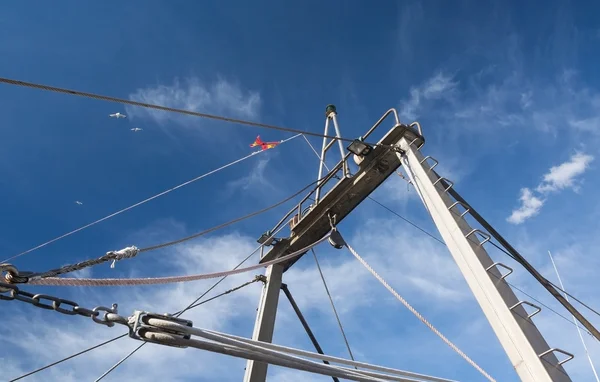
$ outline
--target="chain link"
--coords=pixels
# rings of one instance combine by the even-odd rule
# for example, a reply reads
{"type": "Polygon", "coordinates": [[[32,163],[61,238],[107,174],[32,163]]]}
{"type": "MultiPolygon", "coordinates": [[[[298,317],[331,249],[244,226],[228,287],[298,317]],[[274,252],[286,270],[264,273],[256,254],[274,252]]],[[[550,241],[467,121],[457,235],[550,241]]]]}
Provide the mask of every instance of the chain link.
{"type": "Polygon", "coordinates": [[[111,327],[116,323],[128,325],[128,319],[117,314],[117,304],[113,304],[111,308],[100,306],[90,309],[82,307],[77,303],[72,301],[44,294],[35,294],[19,289],[16,285],[0,282],[0,300],[9,301],[16,300],[31,304],[36,307],[48,310],[53,310],[63,314],[72,316],[77,315],[90,318],[96,323],[111,327]]]}

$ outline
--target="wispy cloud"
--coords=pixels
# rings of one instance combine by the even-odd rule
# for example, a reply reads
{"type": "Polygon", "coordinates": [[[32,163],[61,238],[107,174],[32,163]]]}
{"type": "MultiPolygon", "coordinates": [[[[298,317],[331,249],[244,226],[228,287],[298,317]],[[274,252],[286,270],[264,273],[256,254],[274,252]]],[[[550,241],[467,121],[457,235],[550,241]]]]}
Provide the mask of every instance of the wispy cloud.
{"type": "Polygon", "coordinates": [[[511,215],[506,220],[513,224],[520,224],[539,213],[545,201],[542,197],[547,194],[569,188],[578,192],[580,181],[577,181],[577,177],[583,174],[593,160],[593,156],[581,153],[575,153],[568,161],[556,166],[551,167],[548,172],[544,175],[541,183],[536,187],[535,191],[540,194],[538,198],[529,188],[521,188],[521,194],[519,199],[521,203],[520,207],[512,211],[511,215]]]}
{"type": "Polygon", "coordinates": [[[521,203],[520,207],[512,211],[511,215],[508,217],[507,221],[514,224],[520,224],[539,213],[545,201],[541,199],[533,195],[533,194],[529,188],[523,188],[519,199],[521,203]]]}
{"type": "Polygon", "coordinates": [[[402,117],[412,121],[418,117],[421,110],[427,101],[443,99],[451,97],[458,82],[453,81],[453,78],[443,73],[437,73],[419,86],[413,87],[410,90],[410,96],[408,100],[401,102],[401,109],[400,113],[402,117]]]}
{"type": "Polygon", "coordinates": [[[227,188],[230,193],[233,193],[238,191],[245,192],[249,190],[253,190],[258,188],[262,188],[262,194],[271,194],[278,189],[273,183],[269,181],[269,177],[266,173],[270,158],[269,156],[265,156],[260,158],[247,175],[227,183],[227,188]]]}
{"type": "Polygon", "coordinates": [[[461,77],[453,77],[437,72],[420,85],[411,88],[409,97],[401,102],[401,114],[407,119],[426,118],[442,125],[451,135],[502,133],[506,128],[547,133],[551,136],[562,130],[579,133],[598,135],[600,123],[597,113],[600,103],[600,92],[580,80],[578,72],[571,70],[564,70],[553,77],[540,79],[527,75],[519,65],[507,63],[504,65],[492,65],[474,73],[467,72],[461,77]]]}
{"type": "MultiPolygon", "coordinates": [[[[197,78],[192,77],[183,80],[175,79],[171,85],[163,85],[151,86],[137,90],[129,96],[130,100],[199,112],[213,113],[246,118],[255,118],[259,114],[261,103],[260,93],[256,91],[245,91],[238,85],[221,78],[209,85],[205,85],[197,78]]],[[[131,118],[149,118],[160,124],[175,122],[190,127],[198,126],[198,119],[173,113],[130,106],[125,109],[131,118]]]]}

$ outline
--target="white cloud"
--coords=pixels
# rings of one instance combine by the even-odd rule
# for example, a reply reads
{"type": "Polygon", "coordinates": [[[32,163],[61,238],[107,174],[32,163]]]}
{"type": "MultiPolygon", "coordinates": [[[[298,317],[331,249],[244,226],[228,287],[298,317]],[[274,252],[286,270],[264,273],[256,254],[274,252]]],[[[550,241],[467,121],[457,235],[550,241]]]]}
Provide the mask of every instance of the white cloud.
{"type": "Polygon", "coordinates": [[[574,182],[576,177],[583,174],[595,157],[590,155],[579,153],[575,153],[570,159],[570,160],[559,165],[551,167],[548,173],[544,175],[543,182],[535,189],[539,192],[544,193],[552,191],[556,191],[567,188],[571,188],[577,190],[578,185],[574,182]]]}
{"type": "Polygon", "coordinates": [[[409,98],[402,103],[402,116],[411,119],[418,117],[444,127],[449,134],[444,134],[444,139],[448,140],[448,135],[461,137],[474,134],[505,134],[505,128],[518,129],[525,131],[533,129],[555,136],[558,131],[566,129],[571,132],[599,135],[597,110],[600,106],[600,92],[579,80],[577,72],[565,71],[549,79],[545,77],[539,79],[526,74],[518,64],[510,63],[506,65],[493,65],[473,74],[468,73],[460,78],[451,78],[437,73],[418,87],[411,88],[409,98]]]}
{"type": "Polygon", "coordinates": [[[540,199],[533,195],[530,189],[526,188],[522,188],[520,198],[521,206],[517,209],[512,211],[512,213],[507,220],[509,222],[515,224],[521,224],[526,220],[538,214],[544,204],[544,200],[540,199]]]}
{"type": "MultiPolygon", "coordinates": [[[[548,172],[544,175],[541,183],[534,190],[541,194],[547,194],[569,188],[578,191],[579,186],[575,179],[584,173],[594,158],[593,156],[581,153],[575,153],[570,160],[559,165],[551,167],[548,172]]],[[[535,196],[529,188],[522,188],[520,197],[521,205],[518,209],[512,211],[512,213],[507,219],[508,222],[515,224],[521,224],[526,220],[538,214],[543,206],[545,200],[540,197],[535,196]]]]}
{"type": "Polygon", "coordinates": [[[450,97],[452,95],[457,83],[453,81],[453,78],[442,73],[438,73],[417,87],[412,87],[410,91],[410,98],[406,101],[402,101],[402,107],[400,112],[401,116],[411,121],[418,117],[421,108],[424,106],[421,104],[425,101],[441,99],[450,97]]]}
{"type": "MultiPolygon", "coordinates": [[[[224,114],[231,116],[243,118],[254,118],[258,115],[261,104],[261,95],[255,91],[244,91],[237,85],[220,78],[207,87],[197,78],[189,78],[182,81],[175,79],[172,85],[161,85],[143,88],[137,90],[129,96],[130,100],[141,102],[205,113],[224,114]]],[[[126,112],[132,118],[150,118],[162,125],[172,121],[188,126],[198,126],[198,118],[162,111],[132,106],[126,106],[126,112]]]]}

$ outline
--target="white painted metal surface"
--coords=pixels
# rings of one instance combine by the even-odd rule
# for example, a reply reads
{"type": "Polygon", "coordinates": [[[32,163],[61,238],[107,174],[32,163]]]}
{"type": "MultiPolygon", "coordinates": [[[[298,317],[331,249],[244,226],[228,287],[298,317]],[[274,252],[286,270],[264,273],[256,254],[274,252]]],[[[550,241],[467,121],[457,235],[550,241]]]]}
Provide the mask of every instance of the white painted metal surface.
{"type": "MultiPolygon", "coordinates": [[[[257,315],[252,339],[254,340],[271,343],[272,341],[277,310],[279,295],[282,282],[283,266],[276,264],[268,267],[266,273],[267,281],[263,289],[257,315]]],[[[266,381],[268,363],[258,362],[252,360],[248,360],[246,367],[244,378],[244,382],[262,382],[266,381]]]]}
{"type": "Polygon", "coordinates": [[[455,202],[441,185],[436,174],[430,170],[430,165],[415,145],[410,145],[410,141],[403,137],[400,142],[400,147],[407,153],[399,155],[407,173],[441,234],[458,266],[522,381],[529,382],[547,382],[554,381],[565,382],[571,380],[553,353],[543,337],[531,319],[535,313],[528,313],[523,307],[529,303],[520,301],[506,282],[498,267],[488,255],[474,230],[462,216],[464,211],[457,205],[449,209],[455,202]]]}

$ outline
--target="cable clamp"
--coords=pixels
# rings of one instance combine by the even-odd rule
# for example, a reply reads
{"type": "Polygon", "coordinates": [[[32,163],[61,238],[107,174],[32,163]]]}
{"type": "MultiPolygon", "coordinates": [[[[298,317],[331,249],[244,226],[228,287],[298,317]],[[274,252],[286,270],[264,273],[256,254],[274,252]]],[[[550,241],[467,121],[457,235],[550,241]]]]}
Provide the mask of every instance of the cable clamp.
{"type": "Polygon", "coordinates": [[[135,311],[132,317],[129,318],[130,328],[129,336],[132,338],[143,341],[157,343],[163,345],[184,348],[188,346],[172,345],[159,340],[152,339],[152,333],[160,333],[178,336],[182,339],[188,340],[192,337],[188,334],[185,334],[177,330],[171,326],[156,326],[151,324],[150,320],[154,319],[171,322],[172,323],[189,327],[193,327],[193,321],[182,319],[165,313],[164,315],[142,311],[135,311]]]}
{"type": "Polygon", "coordinates": [[[111,263],[110,268],[114,268],[116,262],[126,258],[131,258],[135,257],[139,253],[139,249],[135,246],[131,246],[117,251],[111,251],[107,252],[105,256],[110,259],[113,259],[113,262],[111,263]]]}

